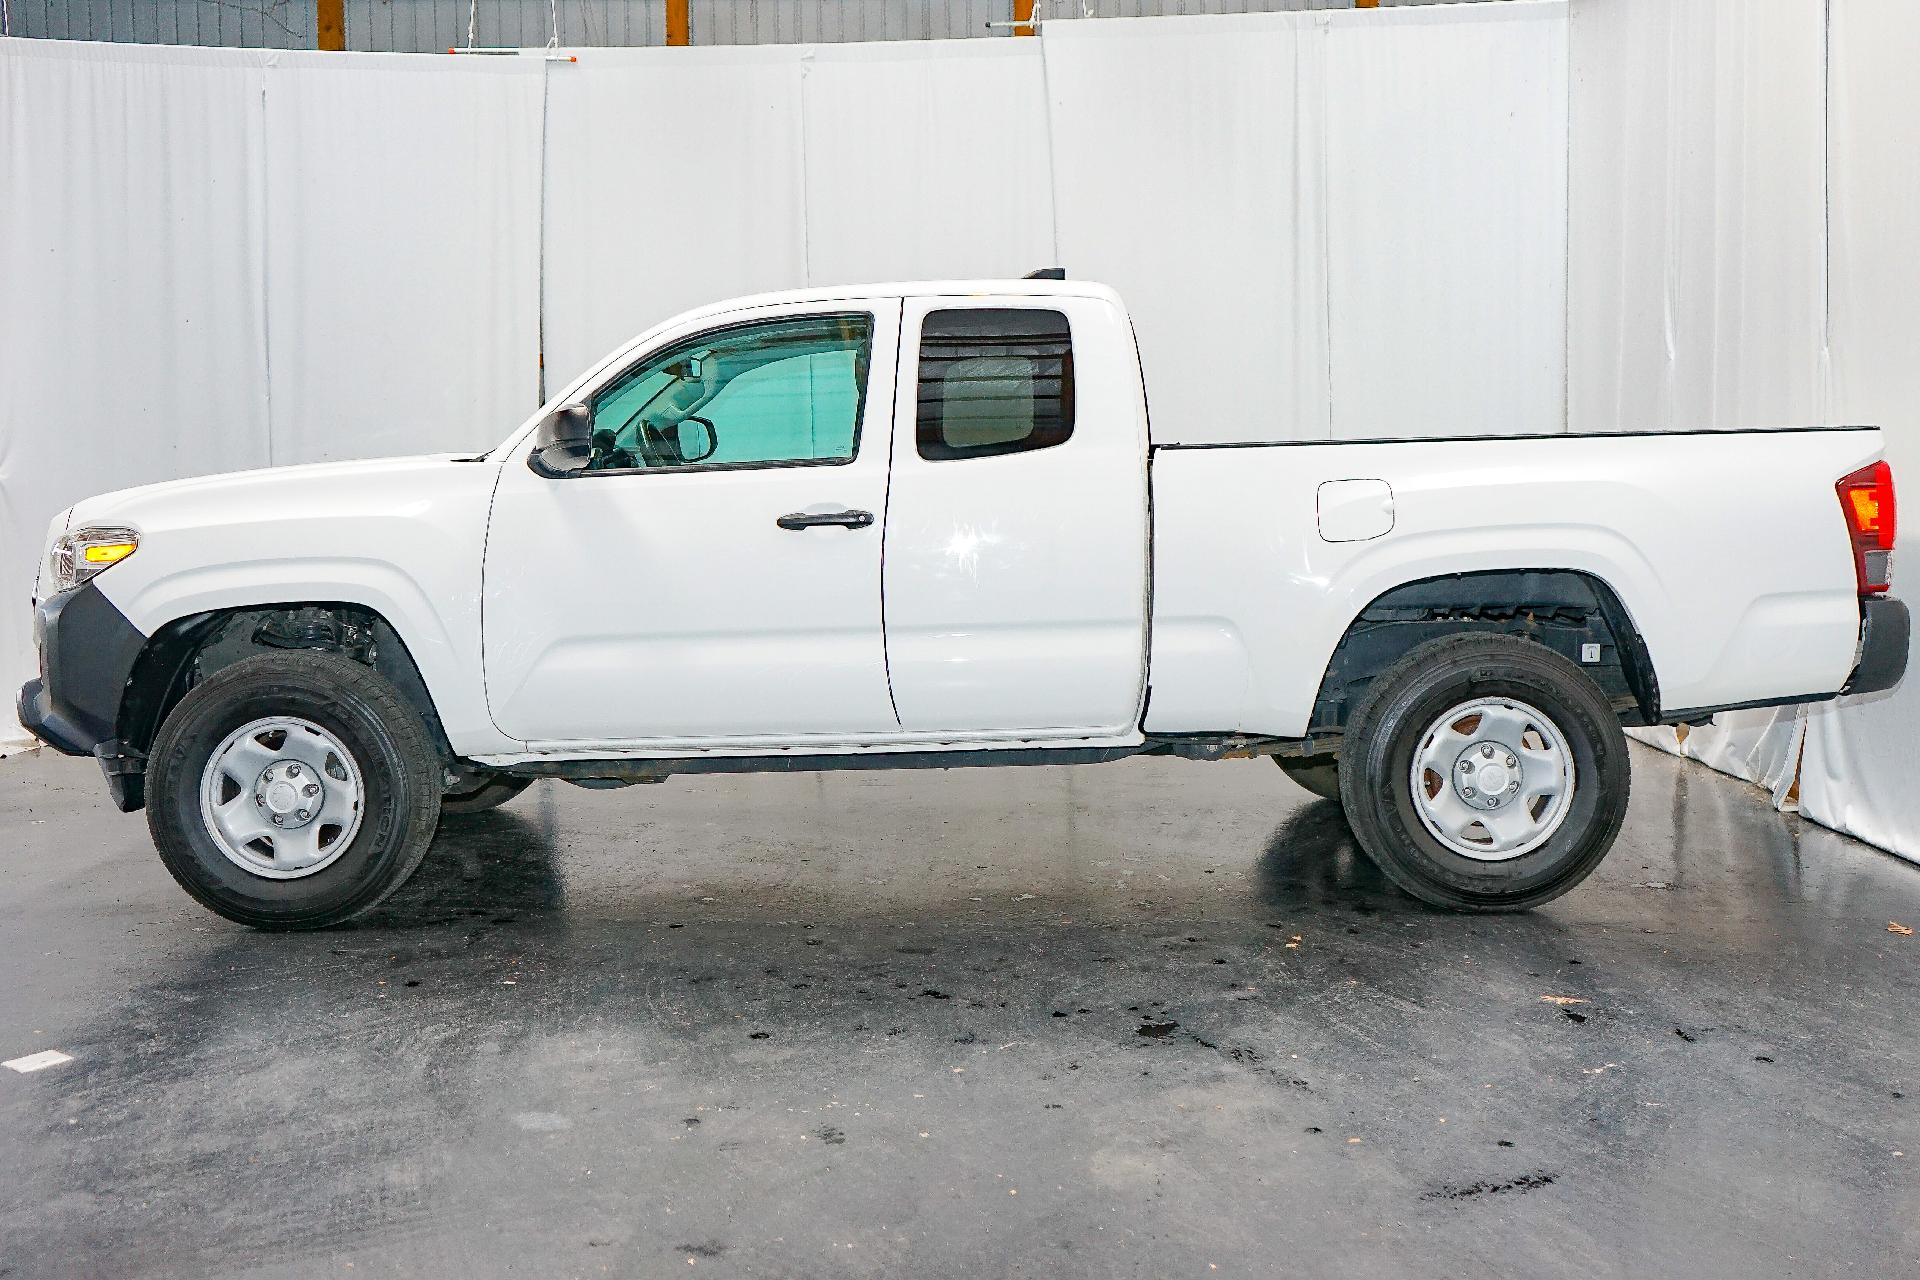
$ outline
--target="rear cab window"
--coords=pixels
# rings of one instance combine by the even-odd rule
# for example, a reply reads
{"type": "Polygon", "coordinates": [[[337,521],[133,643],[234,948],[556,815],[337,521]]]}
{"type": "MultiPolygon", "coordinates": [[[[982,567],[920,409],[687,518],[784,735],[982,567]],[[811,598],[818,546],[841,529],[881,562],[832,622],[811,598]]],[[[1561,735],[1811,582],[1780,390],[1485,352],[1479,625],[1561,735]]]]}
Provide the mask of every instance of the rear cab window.
{"type": "Polygon", "coordinates": [[[921,328],[916,415],[916,443],[919,456],[932,462],[995,456],[1054,447],[1070,439],[1074,425],[1074,371],[1070,326],[1063,312],[1042,308],[955,308],[930,311],[921,328]]]}

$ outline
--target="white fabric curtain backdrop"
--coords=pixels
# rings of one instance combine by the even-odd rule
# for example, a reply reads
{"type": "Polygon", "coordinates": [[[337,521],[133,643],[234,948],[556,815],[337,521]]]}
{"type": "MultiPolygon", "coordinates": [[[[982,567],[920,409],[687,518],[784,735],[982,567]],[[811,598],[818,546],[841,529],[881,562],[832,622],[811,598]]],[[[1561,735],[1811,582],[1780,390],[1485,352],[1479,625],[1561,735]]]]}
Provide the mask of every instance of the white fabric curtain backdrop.
{"type": "Polygon", "coordinates": [[[1074,274],[1112,284],[1129,303],[1146,368],[1154,433],[1162,440],[1221,438],[1250,410],[1277,439],[1331,437],[1326,265],[1320,31],[1308,21],[1250,16],[1204,19],[1056,22],[1043,27],[1057,220],[1064,262],[1074,274]],[[1219,303],[1226,298],[1258,300],[1223,323],[1219,303]]]}
{"type": "Polygon", "coordinates": [[[1823,0],[1578,0],[1571,9],[1568,422],[1573,432],[1671,430],[1802,425],[1825,421],[1825,173],[1823,0]]]}
{"type": "MultiPolygon", "coordinates": [[[[1904,584],[1920,581],[1920,388],[1920,240],[1916,236],[1916,210],[1920,210],[1920,106],[1913,64],[1920,45],[1920,7],[1903,0],[1833,0],[1830,47],[1831,334],[1834,416],[1846,421],[1874,423],[1885,428],[1897,485],[1907,500],[1903,551],[1896,551],[1895,591],[1915,603],[1920,590],[1904,584]]],[[[1911,669],[1903,684],[1890,692],[1813,708],[1807,720],[1799,799],[1803,813],[1820,822],[1920,862],[1920,670],[1911,669]]]]}
{"type": "Polygon", "coordinates": [[[263,85],[268,54],[133,46],[74,45],[17,39],[0,41],[0,683],[9,691],[0,740],[22,741],[10,696],[36,667],[28,601],[47,524],[57,511],[92,493],[180,476],[270,465],[265,304],[263,85]]]}
{"type": "Polygon", "coordinates": [[[281,53],[265,73],[265,279],[270,448],[276,464],[489,447],[538,400],[539,318],[541,64],[523,59],[395,58],[371,54],[281,53]]]}
{"type": "MultiPolygon", "coordinates": [[[[540,63],[0,40],[0,489],[0,600],[0,679],[10,692],[35,666],[28,598],[46,525],[56,511],[91,493],[173,478],[271,465],[490,445],[538,402],[540,63]]],[[[9,703],[0,744],[23,742],[9,703]]]]}
{"type": "Polygon", "coordinates": [[[1061,251],[1055,239],[1053,178],[1040,43],[1033,40],[953,41],[934,50],[910,43],[821,46],[801,62],[805,127],[806,258],[808,283],[939,278],[1004,278],[1058,263],[1061,251]]]}
{"type": "Polygon", "coordinates": [[[550,394],[635,333],[681,310],[733,295],[802,285],[805,277],[801,88],[795,49],[788,47],[592,52],[578,64],[549,65],[546,194],[546,256],[543,311],[550,394]]]}
{"type": "Polygon", "coordinates": [[[1326,13],[1327,246],[1334,438],[1553,432],[1565,429],[1565,355],[1568,116],[1567,14],[1564,6],[1525,6],[1511,16],[1494,5],[1394,9],[1384,23],[1379,10],[1326,13]]]}
{"type": "Polygon", "coordinates": [[[591,51],[577,64],[556,64],[548,81],[545,331],[549,391],[556,390],[636,332],[681,311],[732,296],[826,282],[1017,275],[1056,260],[1042,67],[1037,41],[957,41],[808,47],[782,46],[591,51]]]}
{"type": "Polygon", "coordinates": [[[1247,439],[1249,421],[1271,440],[1535,432],[1563,430],[1566,219],[1566,7],[1558,3],[1049,23],[1044,47],[1061,256],[1077,274],[1114,284],[1132,307],[1148,378],[1156,443],[1247,439]]]}

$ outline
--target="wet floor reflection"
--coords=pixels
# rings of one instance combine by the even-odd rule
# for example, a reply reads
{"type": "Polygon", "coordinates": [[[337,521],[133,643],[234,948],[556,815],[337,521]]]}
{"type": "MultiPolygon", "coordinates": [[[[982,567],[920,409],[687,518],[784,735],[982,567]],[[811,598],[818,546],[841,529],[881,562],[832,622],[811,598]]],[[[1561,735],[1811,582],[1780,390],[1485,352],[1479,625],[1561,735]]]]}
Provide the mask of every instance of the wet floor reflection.
{"type": "MultiPolygon", "coordinates": [[[[1857,915],[1920,910],[1912,873],[1774,815],[1749,794],[1636,752],[1641,789],[1619,851],[1593,883],[1552,908],[1510,918],[1429,911],[1387,883],[1357,850],[1336,805],[1303,799],[1269,769],[1148,765],[1055,774],[749,780],[603,796],[545,784],[499,812],[449,821],[414,881],[365,921],[316,935],[266,936],[221,926],[133,967],[102,941],[97,996],[54,1031],[77,1061],[55,1088],[0,1094],[0,1126],[24,1192],[0,1202],[0,1237],[13,1255],[182,1275],[353,1260],[363,1270],[658,1274],[694,1258],[749,1274],[940,1274],[928,1261],[962,1258],[974,1274],[1174,1274],[1198,1258],[1257,1275],[1280,1253],[1303,1271],[1461,1269],[1495,1254],[1515,1271],[1746,1269],[1817,1243],[1833,1258],[1870,1259],[1901,1231],[1886,1137],[1911,1124],[1901,1077],[1920,980],[1857,915]]],[[[157,878],[137,892],[180,917],[157,878]]],[[[22,955],[55,944],[21,932],[22,955]]]]}

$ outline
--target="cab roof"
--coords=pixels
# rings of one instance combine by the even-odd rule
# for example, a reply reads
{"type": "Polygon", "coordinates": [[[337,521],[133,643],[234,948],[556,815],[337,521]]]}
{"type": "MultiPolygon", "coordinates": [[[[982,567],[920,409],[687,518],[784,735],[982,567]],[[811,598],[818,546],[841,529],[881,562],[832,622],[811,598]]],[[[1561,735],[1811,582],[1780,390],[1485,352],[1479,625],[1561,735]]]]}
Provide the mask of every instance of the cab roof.
{"type": "Polygon", "coordinates": [[[918,297],[1052,297],[1095,298],[1119,304],[1118,294],[1108,286],[1088,281],[1038,279],[974,279],[839,285],[771,292],[727,299],[682,314],[678,320],[754,307],[918,297]]]}

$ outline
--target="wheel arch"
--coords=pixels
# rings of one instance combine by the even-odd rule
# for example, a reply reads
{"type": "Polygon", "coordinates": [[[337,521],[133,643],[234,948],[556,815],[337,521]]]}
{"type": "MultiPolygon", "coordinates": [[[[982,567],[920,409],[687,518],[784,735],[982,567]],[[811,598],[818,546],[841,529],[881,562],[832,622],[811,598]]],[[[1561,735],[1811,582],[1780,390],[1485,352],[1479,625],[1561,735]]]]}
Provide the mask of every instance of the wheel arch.
{"type": "Polygon", "coordinates": [[[1586,570],[1540,568],[1467,571],[1413,579],[1378,594],[1350,619],[1324,669],[1312,710],[1310,736],[1339,734],[1368,683],[1412,649],[1432,639],[1455,634],[1508,634],[1559,652],[1594,678],[1626,724],[1652,724],[1660,718],[1659,684],[1644,637],[1618,592],[1603,578],[1586,570]],[[1598,660],[1583,660],[1583,646],[1600,645],[1598,660]]]}
{"type": "Polygon", "coordinates": [[[143,760],[167,715],[195,685],[244,658],[277,649],[331,652],[355,660],[386,677],[421,718],[445,767],[453,771],[457,762],[433,698],[405,638],[382,613],[362,604],[339,601],[287,601],[213,610],[181,616],[155,629],[137,656],[122,697],[115,727],[121,753],[143,760]]]}

